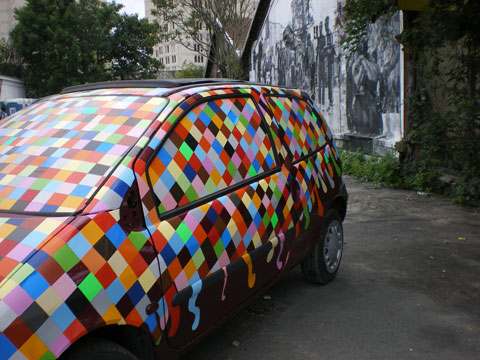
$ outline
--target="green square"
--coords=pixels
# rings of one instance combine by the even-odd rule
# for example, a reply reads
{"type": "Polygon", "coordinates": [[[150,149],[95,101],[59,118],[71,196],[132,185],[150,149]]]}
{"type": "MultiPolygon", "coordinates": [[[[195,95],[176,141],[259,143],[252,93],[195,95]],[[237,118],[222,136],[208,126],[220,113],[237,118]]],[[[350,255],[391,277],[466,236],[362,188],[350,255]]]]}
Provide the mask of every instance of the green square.
{"type": "Polygon", "coordinates": [[[275,228],[278,222],[278,218],[276,213],[274,213],[271,219],[271,222],[274,228],[275,228]]]}
{"type": "Polygon", "coordinates": [[[228,165],[227,166],[227,170],[232,177],[233,178],[235,178],[235,176],[238,170],[235,164],[230,160],[228,165]]]}
{"type": "Polygon", "coordinates": [[[48,350],[38,359],[41,360],[52,360],[58,358],[49,350],[48,350]]]}
{"type": "Polygon", "coordinates": [[[192,259],[194,263],[196,268],[198,269],[202,265],[205,260],[204,254],[203,253],[201,249],[199,249],[194,255],[192,258],[192,259]]]}
{"type": "Polygon", "coordinates": [[[39,190],[39,191],[43,189],[50,181],[49,179],[38,179],[31,185],[30,189],[35,190],[39,190]]]}
{"type": "Polygon", "coordinates": [[[197,200],[199,197],[199,196],[196,191],[193,187],[194,186],[190,185],[185,192],[185,194],[188,200],[191,201],[197,200]]]}
{"type": "Polygon", "coordinates": [[[34,172],[37,168],[36,166],[28,165],[18,174],[20,176],[27,177],[34,172]]]}
{"type": "Polygon", "coordinates": [[[89,273],[85,278],[78,286],[78,287],[82,292],[86,298],[90,301],[99,293],[102,288],[102,286],[92,273],[89,273]]]}
{"type": "Polygon", "coordinates": [[[138,232],[132,231],[128,236],[129,239],[137,250],[138,251],[140,251],[143,247],[145,243],[146,243],[148,239],[142,232],[138,232]]]}
{"type": "Polygon", "coordinates": [[[257,172],[254,167],[253,164],[249,167],[249,168],[248,172],[251,178],[252,177],[253,177],[257,175],[257,172]]]}
{"type": "Polygon", "coordinates": [[[122,134],[111,134],[105,141],[113,144],[117,144],[122,140],[123,136],[122,134]]]}
{"type": "Polygon", "coordinates": [[[73,268],[80,260],[70,248],[66,245],[65,245],[61,248],[52,256],[57,262],[65,272],[66,272],[73,268]]]}
{"type": "Polygon", "coordinates": [[[97,125],[93,128],[94,133],[95,132],[101,132],[106,128],[107,124],[99,124],[97,125]]]}
{"type": "Polygon", "coordinates": [[[219,258],[220,258],[225,251],[225,249],[223,245],[223,243],[221,239],[219,239],[215,245],[214,247],[214,251],[218,259],[219,258]]]}
{"type": "Polygon", "coordinates": [[[86,114],[92,114],[96,112],[97,110],[98,112],[99,107],[89,107],[85,109],[84,109],[83,113],[86,114]]]}
{"type": "Polygon", "coordinates": [[[179,235],[185,245],[192,235],[192,233],[186,224],[182,220],[182,222],[178,227],[176,230],[177,234],[179,235]]]}
{"type": "Polygon", "coordinates": [[[265,227],[267,227],[270,222],[270,218],[267,212],[265,212],[264,217],[263,215],[262,221],[265,227]]]}
{"type": "Polygon", "coordinates": [[[24,264],[19,264],[22,266],[18,268],[18,270],[14,272],[12,271],[13,274],[12,279],[13,280],[18,284],[22,283],[27,277],[35,271],[35,270],[30,264],[26,263],[24,264]]]}
{"type": "Polygon", "coordinates": [[[14,141],[18,139],[19,138],[14,136],[12,137],[3,143],[4,146],[8,146],[9,145],[14,141]]]}
{"type": "Polygon", "coordinates": [[[45,137],[41,137],[32,144],[35,146],[41,146],[46,143],[49,139],[50,138],[45,137]]]}
{"type": "Polygon", "coordinates": [[[284,109],[284,105],[282,101],[278,98],[277,99],[276,104],[278,108],[280,108],[282,111],[282,113],[284,109]]]}
{"type": "Polygon", "coordinates": [[[183,142],[179,149],[179,150],[183,156],[184,156],[187,161],[190,160],[191,156],[193,155],[193,151],[188,145],[186,142],[183,142]]]}
{"type": "Polygon", "coordinates": [[[215,114],[215,113],[208,105],[204,107],[203,112],[204,113],[208,116],[209,119],[212,119],[215,114]]]}
{"type": "Polygon", "coordinates": [[[276,186],[273,188],[273,192],[276,199],[281,199],[282,197],[282,193],[279,188],[280,187],[276,186]]]}

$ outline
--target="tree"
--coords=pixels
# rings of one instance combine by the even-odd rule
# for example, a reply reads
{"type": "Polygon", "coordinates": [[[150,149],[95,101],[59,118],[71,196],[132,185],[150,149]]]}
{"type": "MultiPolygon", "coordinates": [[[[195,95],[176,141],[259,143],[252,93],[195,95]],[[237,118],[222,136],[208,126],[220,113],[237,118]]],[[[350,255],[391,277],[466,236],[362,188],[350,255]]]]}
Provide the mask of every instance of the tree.
{"type": "Polygon", "coordinates": [[[118,79],[141,79],[154,78],[162,64],[156,59],[150,56],[153,54],[153,48],[158,41],[158,24],[154,23],[149,23],[147,19],[139,20],[137,15],[125,15],[121,16],[112,34],[111,61],[112,62],[111,69],[113,78],[118,79]]]}
{"type": "Polygon", "coordinates": [[[118,13],[123,6],[113,3],[105,3],[98,0],[27,0],[25,7],[14,10],[18,23],[11,33],[14,50],[24,64],[24,74],[28,95],[32,97],[39,97],[58,92],[67,86],[99,81],[120,79],[153,77],[159,66],[158,62],[151,60],[150,56],[153,52],[153,45],[157,40],[157,25],[146,24],[135,16],[118,13]]]}
{"type": "Polygon", "coordinates": [[[20,78],[22,73],[22,67],[20,62],[13,49],[12,43],[9,40],[8,42],[4,39],[0,39],[0,74],[15,77],[20,78]]]}
{"type": "Polygon", "coordinates": [[[248,30],[249,20],[253,15],[254,9],[252,0],[234,0],[230,1],[220,0],[153,0],[155,8],[152,12],[158,19],[162,28],[162,35],[165,40],[178,42],[187,48],[208,56],[210,60],[218,67],[222,77],[241,78],[246,75],[237,52],[242,48],[245,35],[248,30]],[[204,26],[207,30],[208,37],[201,33],[204,26]]]}
{"type": "Polygon", "coordinates": [[[181,78],[199,78],[203,77],[204,71],[202,68],[193,64],[185,64],[184,62],[182,70],[176,71],[174,75],[174,78],[180,79],[181,78]]]}

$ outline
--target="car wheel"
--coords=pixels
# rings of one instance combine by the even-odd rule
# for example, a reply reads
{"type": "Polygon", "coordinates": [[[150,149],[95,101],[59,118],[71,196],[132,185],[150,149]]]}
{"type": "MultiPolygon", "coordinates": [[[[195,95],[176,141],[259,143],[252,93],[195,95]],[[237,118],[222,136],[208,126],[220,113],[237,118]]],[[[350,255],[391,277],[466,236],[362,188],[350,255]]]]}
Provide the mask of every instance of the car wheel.
{"type": "Polygon", "coordinates": [[[337,273],[339,268],[343,251],[343,228],[340,216],[336,210],[330,209],[327,213],[325,219],[325,225],[322,230],[321,236],[314,248],[311,254],[307,256],[301,264],[302,271],[307,280],[313,283],[321,284],[325,284],[333,280],[337,273]]]}
{"type": "Polygon", "coordinates": [[[92,338],[85,341],[81,341],[79,344],[75,345],[64,354],[61,358],[63,360],[81,360],[85,359],[92,360],[139,360],[139,358],[127,349],[112,341],[101,338],[92,338]]]}

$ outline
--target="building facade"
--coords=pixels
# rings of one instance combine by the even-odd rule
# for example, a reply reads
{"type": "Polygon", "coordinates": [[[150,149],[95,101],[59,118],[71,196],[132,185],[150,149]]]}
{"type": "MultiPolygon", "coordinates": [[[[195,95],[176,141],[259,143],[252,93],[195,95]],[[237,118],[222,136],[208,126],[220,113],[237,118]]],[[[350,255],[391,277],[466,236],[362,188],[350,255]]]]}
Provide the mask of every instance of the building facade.
{"type": "MultiPolygon", "coordinates": [[[[172,72],[184,69],[187,65],[192,65],[204,68],[207,62],[207,57],[198,44],[192,44],[192,48],[187,48],[179,41],[164,41],[157,44],[154,48],[154,52],[153,56],[161,62],[164,66],[164,72],[162,77],[168,77],[172,72]]],[[[155,17],[151,12],[154,7],[152,0],[145,0],[145,12],[147,19],[151,22],[155,21],[155,17]]],[[[203,28],[198,36],[207,41],[209,35],[207,30],[203,28]]],[[[169,30],[174,30],[175,25],[171,23],[168,24],[169,30]]]]}
{"type": "Polygon", "coordinates": [[[14,19],[14,9],[22,7],[25,5],[25,0],[1,0],[0,11],[0,38],[7,40],[10,32],[14,27],[16,23],[14,19]]]}

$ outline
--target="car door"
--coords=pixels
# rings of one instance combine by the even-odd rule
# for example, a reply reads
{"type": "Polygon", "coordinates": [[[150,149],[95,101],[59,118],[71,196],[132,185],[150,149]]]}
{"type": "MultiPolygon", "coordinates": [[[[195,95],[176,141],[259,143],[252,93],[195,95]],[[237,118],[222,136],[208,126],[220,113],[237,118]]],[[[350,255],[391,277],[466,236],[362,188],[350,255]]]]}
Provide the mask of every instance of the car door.
{"type": "Polygon", "coordinates": [[[149,214],[150,231],[158,253],[165,311],[164,322],[169,344],[175,348],[180,348],[216,324],[246,300],[270,283],[286,266],[289,256],[288,249],[295,233],[295,220],[290,213],[293,203],[287,183],[288,174],[281,168],[265,123],[252,96],[239,94],[207,96],[186,109],[175,119],[166,121],[173,124],[148,161],[146,176],[154,197],[156,215],[149,214]]]}
{"type": "Polygon", "coordinates": [[[280,152],[288,153],[292,163],[290,170],[290,182],[294,200],[293,212],[298,219],[298,232],[291,249],[292,255],[296,260],[301,260],[308,254],[317,241],[323,220],[325,194],[327,187],[325,183],[327,177],[331,181],[330,175],[324,171],[325,162],[324,157],[326,130],[322,127],[323,121],[313,110],[306,98],[296,95],[270,93],[265,95],[265,100],[272,116],[266,118],[268,125],[278,131],[278,135],[281,140],[281,147],[280,152]]]}

